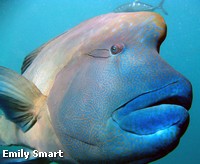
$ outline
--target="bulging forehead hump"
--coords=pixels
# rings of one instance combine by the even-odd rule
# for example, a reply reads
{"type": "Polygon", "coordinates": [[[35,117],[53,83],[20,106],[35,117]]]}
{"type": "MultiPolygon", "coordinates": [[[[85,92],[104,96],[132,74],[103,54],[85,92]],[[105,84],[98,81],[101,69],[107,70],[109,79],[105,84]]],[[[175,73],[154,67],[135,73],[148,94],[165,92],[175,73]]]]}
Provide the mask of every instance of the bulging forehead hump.
{"type": "Polygon", "coordinates": [[[96,17],[88,21],[84,25],[85,30],[88,36],[84,43],[83,47],[87,48],[88,45],[98,48],[99,45],[103,43],[105,45],[109,45],[110,42],[118,42],[121,40],[126,42],[131,40],[134,38],[138,37],[138,38],[150,36],[156,39],[156,42],[162,42],[165,37],[166,33],[166,25],[164,20],[160,15],[153,12],[134,12],[132,13],[111,13],[106,15],[102,15],[98,17],[96,17]]]}

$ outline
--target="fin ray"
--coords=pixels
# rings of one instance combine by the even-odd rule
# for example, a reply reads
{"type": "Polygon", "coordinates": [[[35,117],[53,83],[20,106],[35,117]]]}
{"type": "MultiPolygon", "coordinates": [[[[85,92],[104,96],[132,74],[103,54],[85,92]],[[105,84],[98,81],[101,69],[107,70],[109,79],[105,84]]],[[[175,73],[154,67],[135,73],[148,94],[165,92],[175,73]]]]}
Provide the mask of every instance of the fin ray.
{"type": "Polygon", "coordinates": [[[32,63],[36,57],[37,57],[39,52],[42,50],[45,45],[44,45],[39,48],[35,50],[27,56],[25,58],[22,65],[21,70],[21,74],[23,74],[26,70],[32,63]]]}
{"type": "Polygon", "coordinates": [[[61,34],[59,35],[53,39],[48,42],[43,44],[38,48],[30,53],[30,54],[25,57],[23,63],[21,67],[21,74],[23,74],[26,70],[33,62],[38,55],[43,49],[44,48],[48,45],[52,43],[54,42],[52,41],[54,41],[61,36],[63,35],[61,34]]]}
{"type": "Polygon", "coordinates": [[[15,72],[3,67],[0,67],[0,107],[3,111],[7,119],[8,119],[15,123],[25,132],[31,128],[35,123],[37,121],[37,117],[38,109],[35,109],[35,105],[38,100],[42,97],[44,97],[37,87],[31,82],[29,81],[24,77],[15,73],[15,72]]]}

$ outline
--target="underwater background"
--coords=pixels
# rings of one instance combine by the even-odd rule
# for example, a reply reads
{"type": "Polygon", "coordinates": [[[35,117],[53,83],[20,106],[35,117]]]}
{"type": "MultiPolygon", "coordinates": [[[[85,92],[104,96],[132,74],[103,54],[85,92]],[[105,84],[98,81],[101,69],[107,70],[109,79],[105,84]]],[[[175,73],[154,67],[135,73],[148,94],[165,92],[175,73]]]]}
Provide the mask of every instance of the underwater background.
{"type": "MultiPolygon", "coordinates": [[[[133,2],[133,0],[49,0],[0,0],[0,65],[11,69],[20,72],[21,65],[25,56],[39,46],[67,30],[84,21],[95,16],[111,12],[119,5],[129,2],[133,2]]],[[[168,30],[167,37],[161,46],[160,53],[163,58],[172,66],[190,80],[193,86],[193,104],[190,113],[190,123],[188,129],[185,134],[181,139],[179,146],[172,152],[165,157],[151,163],[158,164],[167,164],[171,163],[194,164],[200,162],[200,80],[200,4],[200,0],[165,0],[164,7],[168,14],[167,16],[159,9],[155,11],[159,13],[164,17],[167,24],[168,30]]],[[[140,0],[155,7],[161,0],[140,0]]]]}

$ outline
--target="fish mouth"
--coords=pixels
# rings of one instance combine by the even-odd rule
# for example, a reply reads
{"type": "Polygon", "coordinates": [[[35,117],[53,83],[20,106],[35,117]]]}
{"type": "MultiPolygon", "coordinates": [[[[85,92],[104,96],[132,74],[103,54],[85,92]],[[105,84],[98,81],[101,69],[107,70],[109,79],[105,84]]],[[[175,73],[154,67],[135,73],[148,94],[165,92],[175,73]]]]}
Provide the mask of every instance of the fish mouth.
{"type": "Polygon", "coordinates": [[[188,111],[191,105],[192,98],[191,94],[191,89],[184,84],[186,89],[184,91],[179,81],[176,81],[165,86],[159,89],[144,93],[129,101],[116,110],[112,114],[112,120],[118,124],[121,129],[127,132],[139,135],[149,135],[158,133],[160,131],[164,132],[165,131],[167,132],[171,127],[175,127],[179,129],[179,136],[182,136],[187,128],[189,121],[189,115],[188,111]]]}

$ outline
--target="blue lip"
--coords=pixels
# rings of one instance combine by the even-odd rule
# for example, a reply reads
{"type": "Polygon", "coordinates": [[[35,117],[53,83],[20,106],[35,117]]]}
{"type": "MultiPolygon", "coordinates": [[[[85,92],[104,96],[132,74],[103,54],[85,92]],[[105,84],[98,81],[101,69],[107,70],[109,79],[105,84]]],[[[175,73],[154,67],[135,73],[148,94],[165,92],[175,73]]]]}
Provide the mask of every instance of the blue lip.
{"type": "Polygon", "coordinates": [[[186,81],[176,80],[178,81],[173,82],[158,89],[149,91],[142,94],[129,101],[117,109],[112,113],[112,118],[119,126],[122,129],[129,132],[141,135],[146,135],[155,133],[160,130],[168,128],[172,126],[176,126],[180,128],[184,132],[188,124],[189,120],[189,115],[187,111],[190,108],[192,100],[192,94],[191,85],[186,81]]]}
{"type": "Polygon", "coordinates": [[[179,81],[175,81],[175,82],[169,84],[158,89],[146,92],[134,98],[123,105],[114,111],[113,114],[115,114],[116,119],[121,119],[125,116],[133,112],[134,111],[153,106],[164,104],[178,105],[183,107],[188,110],[190,109],[192,100],[192,95],[191,88],[187,86],[189,84],[185,84],[185,86],[181,86],[180,82],[179,81]]]}
{"type": "Polygon", "coordinates": [[[121,129],[125,130],[125,131],[140,135],[146,135],[153,134],[161,130],[163,130],[172,126],[176,126],[180,128],[181,129],[187,125],[189,117],[189,115],[186,109],[181,106],[176,105],[162,104],[164,105],[160,105],[146,108],[132,112],[127,115],[121,119],[120,120],[116,119],[115,115],[114,113],[112,119],[116,122],[117,122],[121,129]]]}

